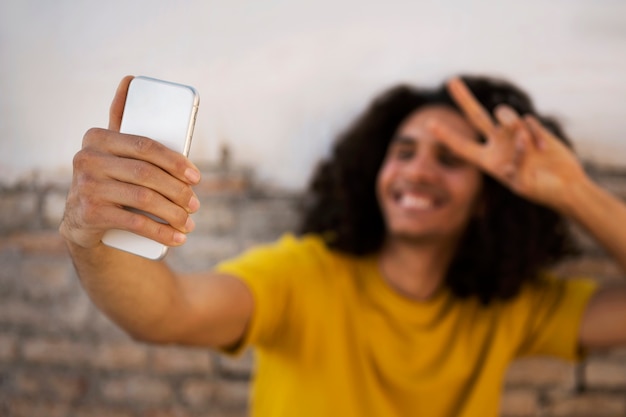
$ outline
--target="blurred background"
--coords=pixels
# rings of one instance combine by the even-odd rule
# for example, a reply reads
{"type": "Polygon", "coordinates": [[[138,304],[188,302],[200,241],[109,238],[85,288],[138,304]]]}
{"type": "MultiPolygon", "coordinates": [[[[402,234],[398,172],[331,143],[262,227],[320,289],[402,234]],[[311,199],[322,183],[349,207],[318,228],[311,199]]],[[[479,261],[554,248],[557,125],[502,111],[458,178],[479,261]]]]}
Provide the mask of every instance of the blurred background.
{"type": "MultiPolygon", "coordinates": [[[[255,369],[251,352],[235,360],[203,349],[145,345],[131,340],[94,307],[81,288],[58,231],[71,176],[71,163],[87,128],[106,127],[109,105],[119,81],[126,74],[145,75],[191,85],[199,90],[201,101],[190,157],[203,169],[203,180],[196,190],[203,207],[195,216],[197,227],[186,245],[171,252],[167,261],[177,270],[202,270],[253,245],[273,239],[296,225],[298,201],[314,164],[327,153],[334,136],[382,90],[398,83],[432,86],[457,73],[486,74],[510,79],[529,91],[540,110],[560,118],[596,180],[619,196],[626,198],[626,28],[626,3],[622,0],[431,1],[315,0],[286,1],[204,0],[71,1],[1,0],[0,5],[0,417],[247,416],[249,380],[255,369]]],[[[626,416],[626,349],[595,353],[578,366],[543,357],[516,362],[507,374],[501,410],[503,416],[626,416]]],[[[585,254],[556,268],[562,276],[589,275],[603,283],[624,283],[623,273],[594,242],[579,233],[585,254]]]]}
{"type": "Polygon", "coordinates": [[[563,118],[583,158],[611,165],[623,165],[626,151],[624,105],[626,93],[626,3],[621,0],[583,0],[469,1],[271,0],[261,1],[142,0],[129,2],[3,0],[0,5],[0,178],[5,182],[14,182],[32,174],[67,170],[87,128],[106,125],[108,107],[119,80],[126,74],[146,75],[193,85],[200,91],[201,105],[191,156],[196,161],[215,160],[221,146],[228,145],[235,160],[254,167],[261,180],[294,190],[305,184],[312,165],[327,149],[333,135],[385,87],[401,82],[430,86],[455,73],[466,72],[490,74],[509,78],[529,90],[540,109],[563,118]]]}

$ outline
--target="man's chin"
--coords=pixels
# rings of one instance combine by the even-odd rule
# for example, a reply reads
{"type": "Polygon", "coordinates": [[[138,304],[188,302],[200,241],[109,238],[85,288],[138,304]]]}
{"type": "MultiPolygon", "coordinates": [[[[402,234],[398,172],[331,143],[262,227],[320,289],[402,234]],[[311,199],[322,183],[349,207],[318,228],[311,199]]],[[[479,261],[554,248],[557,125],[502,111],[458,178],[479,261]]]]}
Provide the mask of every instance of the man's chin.
{"type": "Polygon", "coordinates": [[[457,241],[459,236],[444,232],[445,231],[429,230],[416,230],[404,229],[402,230],[394,230],[388,231],[387,238],[388,240],[407,245],[422,246],[448,244],[455,244],[457,241]]]}
{"type": "Polygon", "coordinates": [[[395,241],[399,243],[418,245],[434,244],[443,240],[443,236],[438,233],[422,231],[411,231],[403,230],[401,231],[393,231],[388,234],[388,239],[395,241]]]}

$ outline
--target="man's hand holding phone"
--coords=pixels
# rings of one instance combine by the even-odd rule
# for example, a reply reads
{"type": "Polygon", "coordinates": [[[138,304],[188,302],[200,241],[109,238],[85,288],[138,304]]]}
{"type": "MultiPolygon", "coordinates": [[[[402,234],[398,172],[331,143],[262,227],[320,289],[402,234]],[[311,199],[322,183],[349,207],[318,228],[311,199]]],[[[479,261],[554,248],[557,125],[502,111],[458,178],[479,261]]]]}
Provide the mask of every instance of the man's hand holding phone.
{"type": "MultiPolygon", "coordinates": [[[[90,129],[84,136],[82,148],[74,158],[74,173],[60,232],[70,242],[83,248],[92,248],[98,246],[107,232],[114,229],[135,234],[167,246],[179,246],[185,242],[186,236],[195,226],[190,214],[198,210],[200,204],[191,186],[200,182],[200,172],[182,152],[173,150],[153,139],[143,136],[121,133],[122,117],[130,84],[134,77],[128,76],[121,81],[110,109],[109,129],[90,129]]],[[[158,260],[163,254],[154,256],[137,253],[158,260]]],[[[123,249],[133,252],[134,245],[131,241],[129,247],[123,249]]]]}

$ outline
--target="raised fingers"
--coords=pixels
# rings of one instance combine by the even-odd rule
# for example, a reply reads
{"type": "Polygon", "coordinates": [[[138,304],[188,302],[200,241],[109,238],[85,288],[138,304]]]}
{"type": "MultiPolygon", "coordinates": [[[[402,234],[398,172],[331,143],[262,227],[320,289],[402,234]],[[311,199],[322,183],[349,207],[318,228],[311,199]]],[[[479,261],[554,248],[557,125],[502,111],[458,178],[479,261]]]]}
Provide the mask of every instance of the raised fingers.
{"type": "Polygon", "coordinates": [[[461,158],[469,162],[479,166],[483,166],[484,146],[481,145],[455,130],[450,128],[444,124],[432,119],[428,124],[428,128],[437,139],[438,139],[454,153],[461,158]]]}
{"type": "Polygon", "coordinates": [[[462,110],[466,116],[470,121],[480,132],[486,136],[490,136],[495,129],[495,124],[489,112],[485,110],[462,80],[458,78],[452,78],[447,85],[449,93],[462,110]]]}

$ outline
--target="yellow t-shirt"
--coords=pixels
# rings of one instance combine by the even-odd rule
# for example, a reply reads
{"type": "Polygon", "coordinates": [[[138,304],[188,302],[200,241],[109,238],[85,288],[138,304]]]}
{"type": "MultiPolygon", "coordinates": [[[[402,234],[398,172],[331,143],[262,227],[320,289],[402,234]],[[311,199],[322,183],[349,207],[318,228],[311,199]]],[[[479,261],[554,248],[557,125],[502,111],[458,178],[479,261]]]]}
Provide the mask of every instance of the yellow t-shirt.
{"type": "Polygon", "coordinates": [[[318,236],[295,238],[288,235],[276,243],[251,250],[239,258],[219,265],[217,270],[239,277],[248,285],[253,294],[255,307],[249,328],[240,349],[253,345],[256,349],[256,364],[252,396],[252,415],[257,417],[358,416],[431,416],[497,416],[504,373],[513,358],[528,355],[553,355],[572,360],[578,357],[577,336],[582,313],[595,287],[593,283],[579,280],[560,281],[547,279],[542,284],[526,288],[514,300],[494,302],[486,308],[474,299],[457,299],[443,288],[428,302],[414,302],[393,291],[380,275],[374,257],[352,257],[329,250],[318,236]]]}

